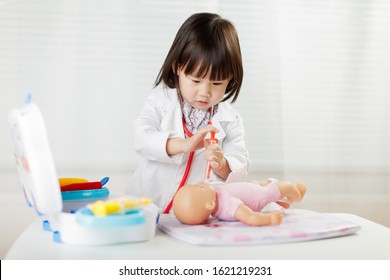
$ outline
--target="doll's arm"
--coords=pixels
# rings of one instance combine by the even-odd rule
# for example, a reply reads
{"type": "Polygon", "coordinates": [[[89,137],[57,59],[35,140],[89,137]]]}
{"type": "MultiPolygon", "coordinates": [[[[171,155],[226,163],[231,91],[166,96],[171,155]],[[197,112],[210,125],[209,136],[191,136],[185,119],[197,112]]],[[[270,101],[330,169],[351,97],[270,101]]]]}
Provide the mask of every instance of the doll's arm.
{"type": "Polygon", "coordinates": [[[235,214],[235,217],[240,221],[246,224],[254,226],[259,226],[275,224],[279,224],[281,223],[283,214],[279,211],[273,211],[268,213],[260,212],[255,212],[250,209],[250,208],[243,204],[241,204],[238,208],[235,214]]]}

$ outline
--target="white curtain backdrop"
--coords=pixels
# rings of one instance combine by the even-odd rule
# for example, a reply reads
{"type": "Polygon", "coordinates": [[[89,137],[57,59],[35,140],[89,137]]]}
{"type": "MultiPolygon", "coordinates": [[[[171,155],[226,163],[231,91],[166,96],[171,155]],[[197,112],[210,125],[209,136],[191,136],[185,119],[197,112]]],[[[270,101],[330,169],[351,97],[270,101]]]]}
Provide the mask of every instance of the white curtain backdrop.
{"type": "MultiPolygon", "coordinates": [[[[203,11],[216,12],[234,22],[240,36],[245,72],[243,90],[234,106],[241,112],[245,122],[247,143],[253,164],[252,171],[265,174],[269,171],[292,175],[304,172],[312,174],[323,173],[372,173],[384,175],[387,183],[390,163],[389,36],[389,0],[270,0],[220,1],[200,0],[196,1],[52,0],[11,1],[1,0],[0,5],[0,153],[0,170],[14,168],[7,119],[8,110],[21,104],[26,94],[32,93],[34,102],[39,105],[45,117],[54,158],[58,169],[132,170],[138,162],[133,147],[132,123],[150,90],[175,35],[182,22],[193,13],[203,11]]],[[[389,184],[377,190],[388,193],[389,184]]]]}

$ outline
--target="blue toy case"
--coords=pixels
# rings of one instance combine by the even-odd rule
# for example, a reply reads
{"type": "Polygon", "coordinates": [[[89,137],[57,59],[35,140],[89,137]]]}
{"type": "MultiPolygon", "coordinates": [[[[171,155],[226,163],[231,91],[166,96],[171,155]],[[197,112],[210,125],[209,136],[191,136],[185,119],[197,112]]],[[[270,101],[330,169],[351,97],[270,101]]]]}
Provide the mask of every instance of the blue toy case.
{"type": "MultiPolygon", "coordinates": [[[[9,115],[9,121],[14,149],[15,162],[24,194],[28,203],[35,208],[38,214],[43,217],[44,228],[53,232],[53,236],[55,241],[76,245],[103,245],[119,243],[145,241],[151,239],[155,234],[158,211],[157,206],[151,203],[145,206],[135,208],[130,211],[98,217],[93,214],[85,205],[90,202],[99,199],[111,199],[113,195],[108,196],[108,189],[104,188],[100,190],[89,192],[90,196],[85,200],[79,198],[87,198],[80,193],[61,194],[59,183],[49,143],[43,118],[38,106],[28,101],[24,106],[11,111],[9,115]]],[[[127,199],[140,199],[136,197],[127,197],[127,199]]]]}

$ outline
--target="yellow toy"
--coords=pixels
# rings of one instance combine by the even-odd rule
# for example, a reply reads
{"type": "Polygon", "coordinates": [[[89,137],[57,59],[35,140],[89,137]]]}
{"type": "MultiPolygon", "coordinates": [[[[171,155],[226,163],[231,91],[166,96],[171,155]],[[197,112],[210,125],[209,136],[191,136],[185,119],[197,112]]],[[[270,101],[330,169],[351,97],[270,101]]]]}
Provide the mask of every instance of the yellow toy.
{"type": "Polygon", "coordinates": [[[80,183],[84,183],[88,182],[88,180],[83,178],[59,178],[59,181],[60,187],[66,186],[71,184],[80,183]]]}
{"type": "Polygon", "coordinates": [[[106,216],[110,214],[121,214],[125,213],[134,208],[139,207],[145,206],[152,202],[152,200],[148,198],[133,199],[126,197],[121,198],[113,199],[105,201],[100,200],[86,206],[92,211],[95,216],[106,216]]]}

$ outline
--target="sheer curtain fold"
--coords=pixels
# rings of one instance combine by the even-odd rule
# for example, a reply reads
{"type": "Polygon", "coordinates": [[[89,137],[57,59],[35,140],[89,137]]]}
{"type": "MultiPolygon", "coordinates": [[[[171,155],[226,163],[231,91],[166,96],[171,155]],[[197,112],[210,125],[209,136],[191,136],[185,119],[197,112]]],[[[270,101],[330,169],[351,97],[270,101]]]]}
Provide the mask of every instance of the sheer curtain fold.
{"type": "MultiPolygon", "coordinates": [[[[203,11],[217,12],[234,23],[239,32],[244,62],[245,75],[243,88],[235,106],[243,115],[246,127],[246,139],[253,163],[253,172],[269,170],[291,173],[298,171],[317,172],[389,172],[390,109],[389,90],[389,2],[384,0],[359,1],[355,0],[202,1],[57,1],[37,0],[33,1],[5,1],[0,7],[0,85],[2,100],[0,107],[5,116],[9,109],[20,103],[27,92],[32,92],[35,100],[40,106],[46,118],[54,155],[59,168],[131,169],[137,164],[137,157],[133,151],[131,123],[152,87],[155,78],[177,30],[185,19],[193,13],[203,11]]],[[[4,119],[0,147],[2,155],[10,154],[8,131],[4,119]]],[[[12,155],[1,158],[1,167],[11,167],[12,155]]]]}
{"type": "Polygon", "coordinates": [[[286,168],[313,168],[323,170],[328,168],[334,171],[356,170],[363,171],[388,171],[389,145],[388,137],[389,123],[389,39],[388,16],[384,11],[388,10],[388,1],[317,1],[311,5],[306,1],[298,1],[303,5],[299,6],[293,1],[279,1],[279,18],[281,69],[280,82],[281,86],[283,146],[284,156],[283,162],[286,168]]]}

